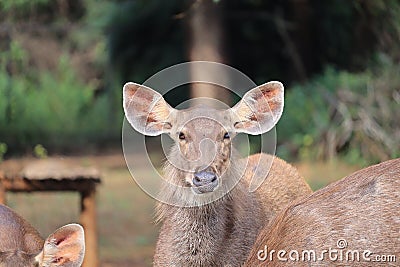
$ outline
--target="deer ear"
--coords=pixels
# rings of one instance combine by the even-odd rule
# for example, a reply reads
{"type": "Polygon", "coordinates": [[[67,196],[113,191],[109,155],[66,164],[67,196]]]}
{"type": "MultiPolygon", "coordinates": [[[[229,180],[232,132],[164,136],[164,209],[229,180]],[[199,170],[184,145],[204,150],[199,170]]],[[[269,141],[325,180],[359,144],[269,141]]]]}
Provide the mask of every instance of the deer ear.
{"type": "Polygon", "coordinates": [[[135,130],[145,135],[154,136],[169,132],[172,127],[172,123],[170,120],[170,116],[174,109],[170,107],[161,95],[157,92],[148,87],[134,83],[129,82],[124,85],[123,90],[123,105],[126,118],[135,130]]]}
{"type": "Polygon", "coordinates": [[[84,230],[80,225],[76,224],[69,224],[58,229],[45,240],[44,246],[42,252],[35,258],[39,262],[39,266],[54,267],[80,267],[83,261],[85,252],[84,230]]]}
{"type": "Polygon", "coordinates": [[[284,103],[284,88],[282,83],[275,81],[271,81],[255,88],[249,91],[244,95],[243,99],[232,108],[234,119],[234,129],[238,132],[243,132],[248,134],[257,135],[267,132],[274,127],[282,115],[284,103]]]}

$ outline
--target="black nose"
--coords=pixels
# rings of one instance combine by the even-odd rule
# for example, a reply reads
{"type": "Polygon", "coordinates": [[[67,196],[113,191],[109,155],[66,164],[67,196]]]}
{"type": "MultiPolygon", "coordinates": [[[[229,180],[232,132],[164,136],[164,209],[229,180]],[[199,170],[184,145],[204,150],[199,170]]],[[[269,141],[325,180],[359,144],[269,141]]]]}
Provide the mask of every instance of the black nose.
{"type": "Polygon", "coordinates": [[[204,192],[210,192],[214,190],[214,189],[218,184],[217,176],[213,172],[207,171],[201,171],[196,173],[195,172],[193,179],[193,185],[197,187],[198,187],[199,191],[204,192]]]}

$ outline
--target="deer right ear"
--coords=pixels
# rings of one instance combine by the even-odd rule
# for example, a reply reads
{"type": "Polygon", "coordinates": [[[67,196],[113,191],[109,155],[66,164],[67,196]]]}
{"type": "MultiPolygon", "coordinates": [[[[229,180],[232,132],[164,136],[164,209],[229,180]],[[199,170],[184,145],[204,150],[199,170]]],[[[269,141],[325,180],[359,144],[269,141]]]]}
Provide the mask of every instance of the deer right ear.
{"type": "Polygon", "coordinates": [[[170,116],[174,109],[170,107],[161,95],[157,92],[148,87],[130,82],[124,85],[123,90],[123,105],[126,118],[135,130],[145,135],[154,136],[169,132],[172,127],[172,123],[170,119],[170,116]]]}
{"type": "Polygon", "coordinates": [[[84,231],[81,225],[75,224],[69,224],[58,229],[46,239],[43,248],[42,252],[36,257],[37,262],[39,262],[39,266],[52,267],[80,267],[83,261],[85,252],[85,246],[84,231]]]}
{"type": "Polygon", "coordinates": [[[236,131],[254,135],[262,134],[272,129],[279,120],[283,112],[284,100],[284,88],[282,83],[275,81],[271,81],[255,88],[247,92],[244,96],[242,100],[231,109],[235,115],[234,127],[236,131]]]}

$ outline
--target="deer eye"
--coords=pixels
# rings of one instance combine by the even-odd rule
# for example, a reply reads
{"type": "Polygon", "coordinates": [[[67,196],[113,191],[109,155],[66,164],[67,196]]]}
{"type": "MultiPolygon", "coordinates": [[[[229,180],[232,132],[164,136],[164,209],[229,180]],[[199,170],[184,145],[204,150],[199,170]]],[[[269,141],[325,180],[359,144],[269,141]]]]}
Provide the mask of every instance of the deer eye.
{"type": "Polygon", "coordinates": [[[226,139],[230,139],[230,134],[227,132],[225,133],[223,138],[226,139]]]}
{"type": "Polygon", "coordinates": [[[184,133],[183,132],[179,132],[179,136],[178,134],[180,140],[185,140],[186,137],[184,133]]]}

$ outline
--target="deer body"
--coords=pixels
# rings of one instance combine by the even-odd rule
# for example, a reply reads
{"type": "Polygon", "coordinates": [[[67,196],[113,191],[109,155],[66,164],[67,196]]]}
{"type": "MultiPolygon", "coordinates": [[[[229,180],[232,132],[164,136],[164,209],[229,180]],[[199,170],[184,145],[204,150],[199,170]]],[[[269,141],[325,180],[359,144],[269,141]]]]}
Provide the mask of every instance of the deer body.
{"type": "Polygon", "coordinates": [[[198,106],[184,110],[177,110],[170,107],[158,93],[147,87],[131,83],[124,85],[124,108],[127,119],[136,130],[146,135],[156,135],[167,132],[175,142],[168,157],[175,162],[166,162],[164,170],[164,178],[167,182],[162,185],[159,198],[164,201],[157,206],[158,219],[163,223],[157,244],[154,260],[154,266],[240,266],[245,260],[260,229],[274,217],[276,213],[292,201],[311,193],[310,188],[292,166],[282,160],[266,154],[259,154],[240,160],[231,142],[237,132],[259,134],[267,131],[273,127],[279,119],[283,108],[283,87],[281,83],[271,82],[249,91],[237,105],[228,110],[218,110],[205,106],[198,106]],[[252,177],[269,166],[267,162],[273,162],[268,176],[256,192],[249,192],[249,185],[252,177]]]}
{"type": "MultiPolygon", "coordinates": [[[[199,207],[181,208],[163,204],[158,205],[158,212],[163,214],[162,219],[163,223],[157,244],[154,260],[155,266],[240,266],[245,260],[259,232],[275,215],[279,211],[287,206],[291,201],[311,194],[311,190],[294,167],[280,159],[275,157],[269,175],[257,192],[249,193],[248,188],[249,179],[253,176],[253,171],[261,156],[261,162],[267,162],[273,156],[262,154],[249,156],[249,161],[244,178],[227,196],[213,203],[199,207]]],[[[245,167],[244,160],[238,163],[245,167]]]]}
{"type": "MultiPolygon", "coordinates": [[[[250,266],[266,265],[271,266],[324,266],[341,266],[345,265],[358,266],[395,266],[400,259],[400,159],[394,159],[361,170],[343,179],[324,188],[301,200],[296,201],[278,215],[268,226],[263,229],[254,245],[245,265],[250,266]],[[316,257],[321,258],[321,252],[330,248],[344,251],[343,261],[337,260],[330,260],[326,254],[323,260],[313,261],[280,261],[275,254],[271,260],[270,253],[265,254],[265,247],[276,252],[283,250],[289,252],[294,249],[298,251],[311,250],[316,251],[316,257]],[[373,259],[376,255],[395,256],[397,262],[377,262],[373,259]],[[351,261],[350,257],[345,259],[348,250],[358,250],[360,260],[351,261]],[[367,260],[363,259],[362,253],[368,249],[372,254],[367,254],[367,260]],[[340,249],[338,245],[340,240],[346,240],[339,245],[344,247],[340,249]]],[[[288,259],[288,253],[284,256],[288,259]]]]}
{"type": "Polygon", "coordinates": [[[68,267],[76,267],[80,266],[83,260],[84,252],[84,235],[82,227],[76,224],[67,225],[59,229],[51,235],[44,241],[38,232],[26,221],[16,213],[4,205],[0,205],[0,267],[32,267],[36,266],[43,267],[55,267],[59,266],[68,267]]]}

